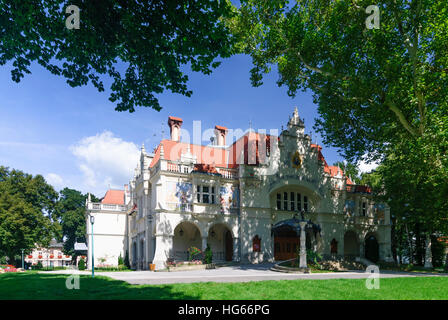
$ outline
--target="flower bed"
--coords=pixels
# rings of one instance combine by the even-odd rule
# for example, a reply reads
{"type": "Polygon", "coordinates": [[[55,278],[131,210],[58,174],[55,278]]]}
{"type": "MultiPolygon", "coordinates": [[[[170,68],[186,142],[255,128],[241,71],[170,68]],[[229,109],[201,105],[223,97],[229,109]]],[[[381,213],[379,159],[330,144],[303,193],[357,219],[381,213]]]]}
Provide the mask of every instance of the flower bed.
{"type": "Polygon", "coordinates": [[[0,271],[1,273],[10,272],[19,272],[19,270],[13,266],[11,265],[0,265],[0,271]]]}

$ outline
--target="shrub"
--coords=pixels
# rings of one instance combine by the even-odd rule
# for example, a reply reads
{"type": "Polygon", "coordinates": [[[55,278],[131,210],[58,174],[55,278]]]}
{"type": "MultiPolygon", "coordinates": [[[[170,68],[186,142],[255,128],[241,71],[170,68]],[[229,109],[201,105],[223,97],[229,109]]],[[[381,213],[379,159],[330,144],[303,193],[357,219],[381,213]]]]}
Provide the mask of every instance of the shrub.
{"type": "Polygon", "coordinates": [[[128,251],[126,250],[124,261],[124,265],[129,269],[131,268],[130,264],[128,251]]]}
{"type": "Polygon", "coordinates": [[[192,261],[195,256],[199,254],[201,254],[201,250],[196,247],[193,246],[188,249],[189,257],[189,261],[192,261]]]}
{"type": "MultiPolygon", "coordinates": [[[[311,250],[307,250],[307,263],[314,266],[319,267],[320,264],[322,260],[322,256],[318,253],[311,250]]],[[[299,253],[298,259],[300,259],[300,255],[299,253]]]]}
{"type": "Polygon", "coordinates": [[[121,254],[121,252],[118,258],[118,265],[124,265],[124,260],[121,254]]]}
{"type": "Polygon", "coordinates": [[[206,264],[211,264],[213,259],[213,254],[211,249],[209,245],[207,243],[207,247],[204,253],[204,259],[203,263],[206,264]]]}
{"type": "Polygon", "coordinates": [[[79,261],[78,266],[78,270],[86,270],[86,265],[84,260],[83,258],[79,261]]]}
{"type": "Polygon", "coordinates": [[[32,269],[36,270],[40,270],[44,268],[43,267],[41,260],[40,262],[39,260],[37,264],[32,266],[32,269]]]}

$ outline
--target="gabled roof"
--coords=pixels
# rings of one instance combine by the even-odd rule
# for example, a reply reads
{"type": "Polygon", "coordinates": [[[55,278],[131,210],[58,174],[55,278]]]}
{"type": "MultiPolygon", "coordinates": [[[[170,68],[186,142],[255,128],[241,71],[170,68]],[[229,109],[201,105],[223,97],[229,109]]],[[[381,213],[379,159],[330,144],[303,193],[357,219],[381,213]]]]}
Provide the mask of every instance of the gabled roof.
{"type": "Polygon", "coordinates": [[[124,205],[124,190],[115,190],[109,189],[111,190],[108,190],[103,198],[102,197],[101,203],[105,204],[109,204],[124,205]]]}

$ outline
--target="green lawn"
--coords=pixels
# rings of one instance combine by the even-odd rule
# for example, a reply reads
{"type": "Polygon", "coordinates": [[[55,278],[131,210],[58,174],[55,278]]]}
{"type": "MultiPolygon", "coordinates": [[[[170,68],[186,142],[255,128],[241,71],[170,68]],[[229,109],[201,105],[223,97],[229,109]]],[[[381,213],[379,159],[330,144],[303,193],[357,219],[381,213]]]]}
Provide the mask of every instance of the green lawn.
{"type": "Polygon", "coordinates": [[[393,278],[381,279],[379,290],[368,290],[365,286],[365,280],[359,279],[313,280],[289,280],[242,283],[205,283],[162,285],[130,285],[124,282],[113,280],[107,277],[98,276],[93,279],[88,276],[81,276],[79,290],[68,290],[65,286],[67,275],[24,273],[9,274],[0,274],[0,299],[347,299],[351,300],[356,299],[448,299],[448,277],[393,278]]]}

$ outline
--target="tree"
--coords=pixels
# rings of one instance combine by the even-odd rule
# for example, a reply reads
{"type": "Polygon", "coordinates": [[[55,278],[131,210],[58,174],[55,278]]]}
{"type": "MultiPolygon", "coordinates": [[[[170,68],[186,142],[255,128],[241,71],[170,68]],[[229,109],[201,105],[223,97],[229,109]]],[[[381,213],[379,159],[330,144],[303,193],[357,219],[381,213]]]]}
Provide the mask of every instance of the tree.
{"type": "Polygon", "coordinates": [[[109,100],[117,103],[116,110],[134,112],[136,106],[150,107],[159,111],[161,107],[156,95],[168,90],[190,97],[192,93],[187,87],[188,77],[183,71],[183,66],[190,66],[192,71],[208,74],[220,64],[215,58],[230,56],[232,39],[221,18],[229,16],[231,12],[229,3],[225,0],[179,1],[93,0],[2,0],[0,4],[0,66],[9,62],[13,67],[11,73],[13,81],[18,82],[28,73],[32,62],[36,62],[55,75],[60,75],[67,79],[67,83],[73,87],[85,85],[90,82],[100,91],[104,91],[104,80],[112,80],[109,100]],[[69,30],[65,24],[65,19],[72,20],[65,12],[69,5],[77,5],[80,10],[80,28],[69,30]]]}
{"type": "MultiPolygon", "coordinates": [[[[64,254],[72,256],[75,261],[76,255],[74,251],[74,242],[85,242],[86,238],[86,227],[85,206],[87,195],[84,195],[79,191],[73,189],[65,188],[60,191],[60,196],[56,205],[54,214],[60,226],[61,231],[60,240],[64,242],[64,254]]],[[[96,197],[92,195],[92,201],[99,201],[96,197]]]]}
{"type": "Polygon", "coordinates": [[[9,259],[9,264],[15,264],[15,255],[20,255],[23,248],[26,255],[37,243],[44,246],[48,244],[54,235],[55,230],[52,218],[52,214],[57,197],[57,194],[51,186],[47,184],[41,175],[32,176],[21,171],[0,166],[0,254],[6,255],[9,259]]]}

